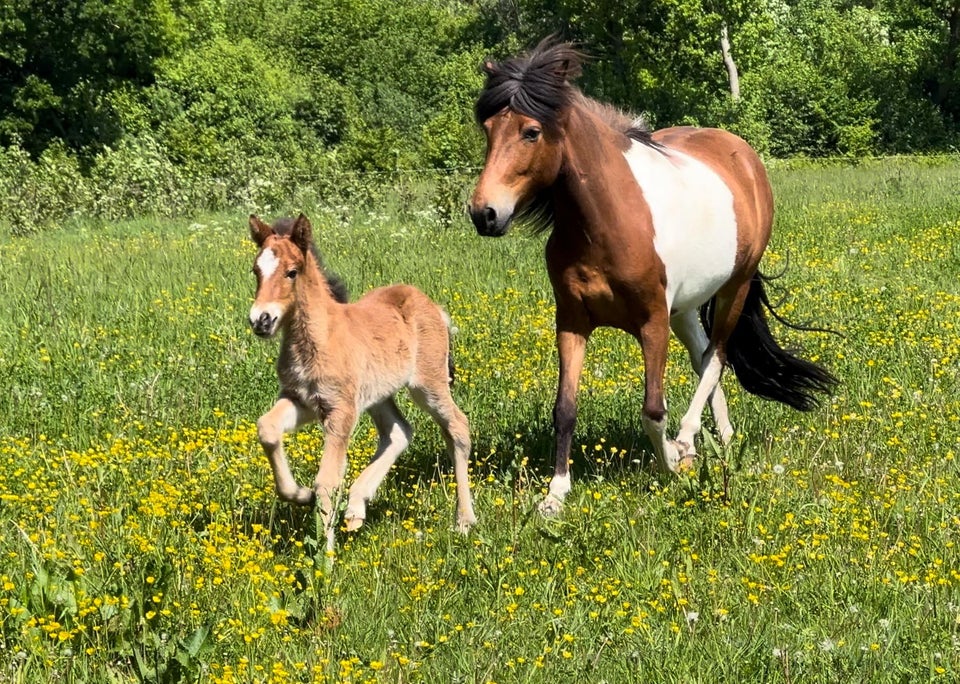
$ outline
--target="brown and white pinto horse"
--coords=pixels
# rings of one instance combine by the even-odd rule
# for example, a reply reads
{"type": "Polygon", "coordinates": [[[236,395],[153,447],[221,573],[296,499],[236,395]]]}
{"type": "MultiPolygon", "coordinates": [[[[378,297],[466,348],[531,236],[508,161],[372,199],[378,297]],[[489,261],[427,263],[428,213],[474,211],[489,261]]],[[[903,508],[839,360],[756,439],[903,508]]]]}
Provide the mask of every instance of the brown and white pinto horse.
{"type": "Polygon", "coordinates": [[[827,371],[782,349],[770,332],[763,309],[771,310],[758,266],[770,236],[773,216],[772,191],[761,159],[741,138],[722,130],[685,127],[651,132],[618,111],[587,98],[569,82],[580,73],[581,55],[568,44],[552,44],[548,39],[528,55],[483,66],[488,78],[474,110],[487,138],[486,161],[470,203],[471,218],[481,236],[502,236],[516,216],[531,217],[550,233],[544,253],[556,301],[556,330],[560,370],[554,414],[557,466],[541,511],[556,514],[570,488],[568,460],[576,417],[576,398],[587,340],[596,327],[613,326],[632,334],[641,345],[645,366],[645,394],[641,421],[660,462],[673,473],[691,464],[704,406],[709,402],[722,443],[728,443],[734,434],[720,382],[723,367],[729,363],[745,390],[807,411],[816,405],[816,392],[829,392],[837,382],[827,371]],[[668,439],[663,382],[671,327],[686,348],[700,381],[674,440],[668,439]]]}
{"type": "Polygon", "coordinates": [[[277,367],[281,390],[276,404],[257,421],[259,439],[271,466],[277,493],[282,500],[306,505],[318,501],[329,551],[333,549],[336,497],[346,471],[348,441],[363,410],[370,415],[379,435],[377,451],[350,489],[344,518],[348,531],[361,527],[366,516],[366,505],[414,433],[398,409],[393,396],[406,386],[413,400],[439,424],[453,463],[458,495],[457,521],[460,531],[465,532],[476,522],[468,482],[468,459],[471,447],[468,421],[452,399],[453,364],[450,352],[450,321],[445,311],[416,288],[403,284],[374,289],[354,303],[347,303],[346,290],[338,280],[326,274],[314,246],[310,222],[302,213],[296,220],[282,218],[272,226],[251,215],[249,222],[251,237],[259,248],[253,267],[258,286],[249,317],[254,333],[263,338],[283,334],[277,367]],[[312,490],[296,484],[282,446],[284,434],[319,419],[324,429],[323,455],[312,490]]]}

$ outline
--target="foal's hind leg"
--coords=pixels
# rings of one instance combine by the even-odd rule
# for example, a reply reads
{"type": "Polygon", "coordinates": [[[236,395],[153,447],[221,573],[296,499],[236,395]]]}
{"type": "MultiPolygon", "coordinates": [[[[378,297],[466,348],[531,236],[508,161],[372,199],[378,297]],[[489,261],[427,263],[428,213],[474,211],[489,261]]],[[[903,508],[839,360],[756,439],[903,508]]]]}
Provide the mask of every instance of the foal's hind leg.
{"type": "Polygon", "coordinates": [[[365,519],[367,502],[373,499],[380,484],[399,455],[408,446],[414,430],[402,416],[393,398],[391,397],[367,410],[379,434],[378,447],[369,464],[360,474],[350,489],[348,505],[344,517],[347,530],[352,531],[361,527],[365,519]]]}
{"type": "Polygon", "coordinates": [[[410,394],[415,403],[426,411],[440,426],[451,460],[453,461],[458,500],[457,515],[457,528],[462,533],[466,533],[476,522],[469,485],[468,470],[471,443],[468,420],[453,400],[445,376],[442,381],[438,381],[435,387],[410,386],[410,394]]]}
{"type": "MultiPolygon", "coordinates": [[[[671,327],[688,352],[691,364],[698,376],[702,377],[712,360],[706,356],[709,341],[700,323],[696,310],[692,310],[671,317],[671,327]]],[[[728,409],[722,387],[718,381],[709,398],[711,410],[722,444],[728,444],[733,435],[733,428],[729,420],[728,409]]],[[[694,439],[700,428],[700,414],[689,416],[689,411],[681,423],[681,429],[676,440],[693,447],[694,439]]]]}
{"type": "Polygon", "coordinates": [[[310,410],[286,397],[281,397],[272,408],[257,421],[258,437],[262,447],[270,463],[278,496],[282,500],[303,505],[311,504],[315,498],[313,490],[297,485],[291,471],[283,447],[283,437],[285,433],[293,431],[304,424],[316,420],[316,415],[310,410]]]}

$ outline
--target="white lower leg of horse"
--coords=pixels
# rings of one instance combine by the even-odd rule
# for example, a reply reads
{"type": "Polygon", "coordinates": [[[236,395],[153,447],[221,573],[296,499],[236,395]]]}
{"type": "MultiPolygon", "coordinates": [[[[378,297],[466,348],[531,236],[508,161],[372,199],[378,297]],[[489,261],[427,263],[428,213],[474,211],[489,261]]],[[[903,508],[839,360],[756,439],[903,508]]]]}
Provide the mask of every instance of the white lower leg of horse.
{"type": "Polygon", "coordinates": [[[732,439],[734,434],[734,430],[729,418],[728,409],[724,393],[719,382],[710,397],[710,405],[716,427],[720,437],[721,444],[725,445],[729,444],[732,439]]]}
{"type": "Polygon", "coordinates": [[[718,387],[722,371],[722,365],[718,354],[713,350],[708,356],[697,388],[688,408],[681,421],[680,429],[676,441],[680,443],[692,454],[694,453],[694,440],[701,427],[701,419],[704,408],[710,396],[714,394],[718,387]]]}
{"type": "MultiPolygon", "coordinates": [[[[708,360],[703,357],[709,345],[709,341],[704,330],[699,321],[699,316],[695,310],[691,310],[671,317],[671,327],[687,350],[691,364],[698,376],[702,376],[708,360]]],[[[733,428],[730,422],[725,396],[719,381],[710,396],[709,403],[722,444],[728,444],[733,435],[733,428]]]]}
{"type": "Polygon", "coordinates": [[[680,471],[682,457],[675,443],[666,439],[666,414],[659,420],[654,420],[643,414],[641,420],[642,425],[646,435],[653,445],[658,463],[669,472],[675,473],[680,471]]]}

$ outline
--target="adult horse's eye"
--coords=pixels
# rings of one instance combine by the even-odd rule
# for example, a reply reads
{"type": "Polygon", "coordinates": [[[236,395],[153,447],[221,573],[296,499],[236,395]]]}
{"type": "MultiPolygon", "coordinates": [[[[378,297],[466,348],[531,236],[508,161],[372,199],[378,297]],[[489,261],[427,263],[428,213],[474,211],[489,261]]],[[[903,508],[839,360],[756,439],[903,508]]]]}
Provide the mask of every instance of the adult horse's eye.
{"type": "Polygon", "coordinates": [[[522,132],[522,137],[525,141],[532,142],[536,142],[539,138],[541,133],[541,129],[537,127],[529,127],[522,132]]]}
{"type": "Polygon", "coordinates": [[[295,269],[291,269],[286,273],[286,277],[292,280],[295,279],[299,272],[295,269]]]}

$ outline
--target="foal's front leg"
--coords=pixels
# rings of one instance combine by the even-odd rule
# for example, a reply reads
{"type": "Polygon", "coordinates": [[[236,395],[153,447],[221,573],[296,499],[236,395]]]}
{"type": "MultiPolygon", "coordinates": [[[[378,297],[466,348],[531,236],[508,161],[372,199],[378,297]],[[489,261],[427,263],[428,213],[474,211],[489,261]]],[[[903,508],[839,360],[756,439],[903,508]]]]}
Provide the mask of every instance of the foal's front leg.
{"type": "Polygon", "coordinates": [[[560,512],[564,500],[571,487],[569,468],[569,459],[577,411],[577,395],[584,358],[588,333],[561,329],[558,324],[557,343],[560,369],[557,393],[553,414],[556,443],[555,473],[550,483],[548,494],[540,504],[539,509],[543,515],[552,516],[560,512]]]}
{"type": "Polygon", "coordinates": [[[314,487],[326,537],[328,552],[334,549],[334,536],[336,521],[336,504],[338,491],[343,481],[347,464],[347,445],[357,420],[356,412],[351,408],[332,411],[324,421],[324,446],[319,469],[315,480],[314,487]]]}
{"type": "Polygon", "coordinates": [[[283,437],[285,433],[294,431],[302,425],[316,420],[316,414],[304,406],[286,397],[281,397],[272,408],[257,421],[258,437],[262,447],[270,463],[278,496],[282,500],[303,505],[313,503],[315,491],[297,484],[290,469],[283,447],[283,437]]]}

